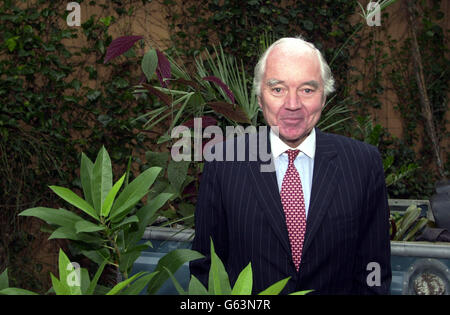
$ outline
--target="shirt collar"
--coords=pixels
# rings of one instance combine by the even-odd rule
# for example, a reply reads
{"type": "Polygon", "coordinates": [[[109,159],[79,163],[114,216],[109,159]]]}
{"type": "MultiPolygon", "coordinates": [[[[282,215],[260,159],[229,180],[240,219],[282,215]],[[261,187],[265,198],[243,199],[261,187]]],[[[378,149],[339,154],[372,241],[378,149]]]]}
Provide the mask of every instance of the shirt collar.
{"type": "Polygon", "coordinates": [[[271,151],[274,158],[278,157],[282,154],[289,149],[298,149],[311,159],[314,159],[315,154],[316,144],[315,128],[313,128],[308,136],[304,140],[300,145],[295,148],[291,148],[278,137],[271,129],[270,134],[270,139],[271,151]]]}

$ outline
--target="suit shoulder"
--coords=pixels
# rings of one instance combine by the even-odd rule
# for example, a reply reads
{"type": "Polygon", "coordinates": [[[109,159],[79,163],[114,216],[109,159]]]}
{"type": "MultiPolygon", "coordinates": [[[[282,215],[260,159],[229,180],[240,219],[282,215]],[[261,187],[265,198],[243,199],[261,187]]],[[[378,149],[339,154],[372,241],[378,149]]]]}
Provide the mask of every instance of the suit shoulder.
{"type": "Polygon", "coordinates": [[[321,132],[322,136],[333,143],[338,151],[345,150],[351,150],[355,152],[359,152],[360,154],[367,155],[365,154],[371,155],[376,154],[374,155],[379,155],[379,151],[377,147],[368,143],[358,140],[345,136],[331,133],[321,132]]]}
{"type": "Polygon", "coordinates": [[[341,135],[330,133],[320,132],[322,140],[320,142],[325,143],[332,144],[337,152],[345,155],[347,159],[359,161],[363,160],[367,161],[371,161],[377,163],[382,160],[380,152],[377,147],[368,143],[348,137],[341,135]]]}

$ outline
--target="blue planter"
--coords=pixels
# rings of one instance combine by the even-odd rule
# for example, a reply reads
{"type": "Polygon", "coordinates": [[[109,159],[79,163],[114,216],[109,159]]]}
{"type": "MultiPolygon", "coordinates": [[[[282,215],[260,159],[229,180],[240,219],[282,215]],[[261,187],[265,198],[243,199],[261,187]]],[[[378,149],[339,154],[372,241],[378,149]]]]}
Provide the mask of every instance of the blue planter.
{"type": "MultiPolygon", "coordinates": [[[[392,273],[391,294],[395,295],[418,294],[415,290],[415,285],[422,274],[432,274],[437,277],[440,284],[445,290],[444,294],[450,294],[450,243],[414,242],[399,242],[393,241],[391,244],[391,263],[392,273]]],[[[141,256],[137,259],[133,267],[132,274],[142,271],[153,272],[160,258],[174,249],[186,248],[190,248],[194,230],[185,230],[183,231],[165,228],[151,227],[146,230],[143,241],[151,240],[153,247],[143,252],[141,256]]],[[[190,278],[189,266],[186,262],[175,274],[175,278],[179,281],[183,288],[187,289],[190,278]]],[[[171,280],[168,280],[158,292],[157,294],[170,295],[176,295],[178,294],[171,280]]],[[[146,290],[141,293],[145,294],[146,290]]]]}
{"type": "MultiPolygon", "coordinates": [[[[176,230],[168,228],[150,227],[146,229],[142,242],[148,241],[150,240],[153,246],[142,252],[141,256],[135,261],[131,274],[132,275],[142,271],[153,272],[161,258],[168,253],[176,249],[190,249],[193,235],[193,230],[176,230]]],[[[187,263],[182,265],[174,275],[183,288],[187,289],[190,278],[189,264],[187,263]]],[[[178,294],[173,283],[169,278],[156,294],[160,295],[178,295],[178,294]]],[[[140,294],[146,294],[148,288],[145,288],[140,294]]]]}

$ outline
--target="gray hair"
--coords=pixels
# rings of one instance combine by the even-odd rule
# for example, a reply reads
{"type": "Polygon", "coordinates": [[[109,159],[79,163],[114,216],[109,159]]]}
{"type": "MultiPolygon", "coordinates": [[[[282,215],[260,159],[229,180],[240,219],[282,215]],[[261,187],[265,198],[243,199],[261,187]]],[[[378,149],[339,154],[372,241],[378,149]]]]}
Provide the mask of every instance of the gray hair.
{"type": "Polygon", "coordinates": [[[296,45],[298,48],[298,45],[306,46],[315,51],[318,57],[319,61],[321,76],[324,86],[324,96],[326,97],[330,94],[335,91],[334,84],[334,79],[329,66],[322,55],[320,51],[311,43],[306,41],[300,36],[296,37],[288,37],[282,38],[276,41],[263,53],[258,62],[255,68],[254,74],[253,87],[253,92],[259,97],[261,94],[261,83],[265,71],[267,59],[269,55],[273,48],[281,44],[291,44],[292,46],[296,45]]]}

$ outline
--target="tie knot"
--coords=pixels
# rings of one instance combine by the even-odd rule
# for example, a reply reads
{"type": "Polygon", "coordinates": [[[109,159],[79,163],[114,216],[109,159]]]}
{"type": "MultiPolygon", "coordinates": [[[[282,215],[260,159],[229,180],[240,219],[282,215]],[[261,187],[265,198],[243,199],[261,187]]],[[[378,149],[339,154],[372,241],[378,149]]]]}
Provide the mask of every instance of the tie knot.
{"type": "Polygon", "coordinates": [[[298,155],[300,151],[301,150],[295,149],[297,150],[292,150],[290,149],[285,152],[288,154],[289,164],[293,163],[295,159],[298,155]]]}

